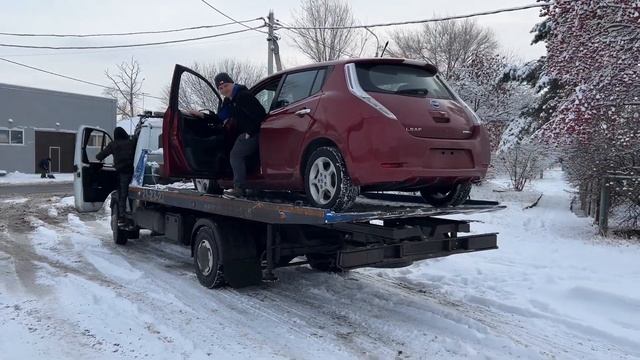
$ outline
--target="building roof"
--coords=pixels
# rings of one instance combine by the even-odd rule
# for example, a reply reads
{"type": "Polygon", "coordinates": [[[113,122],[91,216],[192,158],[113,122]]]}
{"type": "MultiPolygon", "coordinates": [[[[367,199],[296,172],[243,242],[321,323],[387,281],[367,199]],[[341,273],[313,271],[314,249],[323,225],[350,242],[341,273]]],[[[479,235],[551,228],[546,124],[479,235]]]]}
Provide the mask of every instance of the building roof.
{"type": "Polygon", "coordinates": [[[70,97],[79,97],[101,101],[111,101],[115,102],[115,99],[106,97],[90,95],[76,93],[66,92],[55,90],[24,86],[4,83],[0,83],[0,89],[7,89],[20,91],[25,92],[31,92],[52,95],[70,97]]]}

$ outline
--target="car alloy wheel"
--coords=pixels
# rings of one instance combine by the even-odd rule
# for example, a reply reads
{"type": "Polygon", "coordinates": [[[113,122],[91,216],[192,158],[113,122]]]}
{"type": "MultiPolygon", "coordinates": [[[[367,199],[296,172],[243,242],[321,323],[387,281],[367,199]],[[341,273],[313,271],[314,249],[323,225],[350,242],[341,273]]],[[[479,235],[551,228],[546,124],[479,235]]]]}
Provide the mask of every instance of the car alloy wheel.
{"type": "Polygon", "coordinates": [[[319,147],[313,151],[307,159],[304,176],[305,182],[305,191],[308,199],[312,206],[326,209],[330,209],[334,211],[341,211],[347,209],[353,205],[359,193],[359,188],[353,184],[350,177],[344,160],[339,150],[334,147],[319,147]]]}
{"type": "Polygon", "coordinates": [[[330,202],[336,194],[338,184],[336,168],[328,158],[324,157],[320,157],[313,163],[309,178],[309,185],[311,194],[314,200],[319,204],[324,205],[330,202]]]}

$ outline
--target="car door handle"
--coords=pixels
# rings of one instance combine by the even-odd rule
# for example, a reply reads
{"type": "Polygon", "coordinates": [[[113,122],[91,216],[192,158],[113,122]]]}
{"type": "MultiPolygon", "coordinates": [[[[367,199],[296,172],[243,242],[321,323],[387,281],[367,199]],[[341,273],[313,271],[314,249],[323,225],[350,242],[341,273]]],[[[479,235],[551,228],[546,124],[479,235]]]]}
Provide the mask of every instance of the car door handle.
{"type": "Polygon", "coordinates": [[[310,113],[311,111],[312,110],[308,108],[304,108],[295,112],[294,114],[300,117],[302,117],[310,113]]]}

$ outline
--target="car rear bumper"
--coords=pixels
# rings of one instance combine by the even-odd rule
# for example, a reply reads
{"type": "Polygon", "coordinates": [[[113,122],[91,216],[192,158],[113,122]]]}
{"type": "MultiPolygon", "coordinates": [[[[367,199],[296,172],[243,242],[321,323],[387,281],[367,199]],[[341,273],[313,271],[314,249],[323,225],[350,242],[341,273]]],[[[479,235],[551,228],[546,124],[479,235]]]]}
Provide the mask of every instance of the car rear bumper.
{"type": "MultiPolygon", "coordinates": [[[[490,161],[490,148],[487,134],[483,127],[477,126],[470,138],[459,140],[424,138],[413,137],[403,128],[396,126],[390,126],[387,122],[387,129],[383,132],[385,135],[374,140],[364,136],[360,139],[350,139],[348,156],[345,156],[350,175],[355,184],[360,186],[374,188],[378,185],[382,188],[397,190],[418,188],[427,186],[437,183],[452,183],[466,181],[476,181],[485,177],[490,161]]],[[[368,130],[378,130],[374,133],[381,133],[380,129],[373,128],[368,130]]]]}

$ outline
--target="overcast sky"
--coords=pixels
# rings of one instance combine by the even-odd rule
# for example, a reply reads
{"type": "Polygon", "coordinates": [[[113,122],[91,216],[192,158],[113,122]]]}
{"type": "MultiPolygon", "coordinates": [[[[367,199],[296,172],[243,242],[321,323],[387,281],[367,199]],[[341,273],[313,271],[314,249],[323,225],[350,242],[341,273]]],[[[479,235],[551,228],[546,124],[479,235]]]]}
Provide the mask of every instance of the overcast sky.
{"type": "MultiPolygon", "coordinates": [[[[84,33],[156,30],[227,22],[228,20],[216,13],[198,0],[108,0],[94,1],[72,0],[3,1],[0,32],[51,33],[84,33]]],[[[170,80],[173,67],[176,63],[188,65],[195,61],[204,62],[227,57],[239,58],[266,65],[266,37],[256,32],[247,32],[224,37],[189,43],[130,49],[88,50],[53,50],[0,48],[1,57],[94,82],[107,84],[104,70],[133,56],[141,63],[144,79],[144,91],[159,96],[170,80]]],[[[429,18],[434,16],[453,15],[531,4],[534,0],[351,0],[350,4],[356,17],[363,23],[388,22],[429,18]]],[[[503,49],[523,60],[530,60],[545,53],[543,45],[531,46],[530,29],[540,20],[538,8],[523,11],[479,17],[479,23],[493,29],[503,49]]],[[[127,37],[79,39],[32,38],[0,36],[0,43],[43,45],[99,45],[157,41],[199,36],[240,29],[239,25],[202,31],[127,37]]],[[[94,95],[101,95],[100,88],[40,73],[0,61],[0,82],[94,95]]],[[[274,10],[276,18],[286,22],[291,20],[293,10],[299,6],[299,1],[291,0],[266,1],[250,0],[221,1],[209,0],[213,5],[239,20],[266,16],[270,8],[274,10]]],[[[290,33],[280,29],[282,58],[285,65],[302,64],[308,61],[290,45],[290,33]]],[[[160,110],[157,101],[147,99],[146,108],[160,110]]],[[[385,28],[376,28],[375,33],[385,42],[385,28]]]]}

